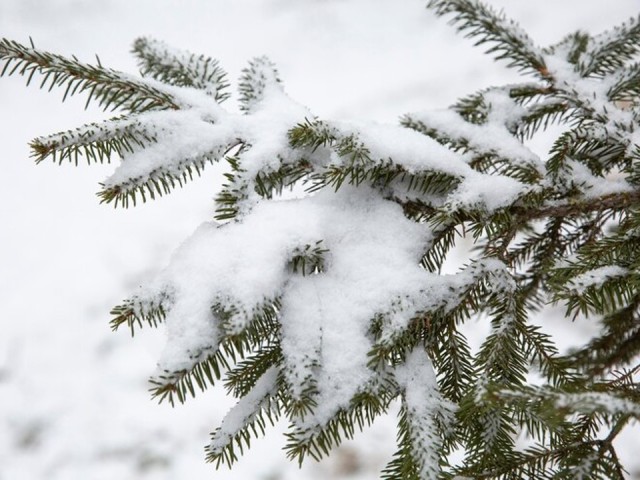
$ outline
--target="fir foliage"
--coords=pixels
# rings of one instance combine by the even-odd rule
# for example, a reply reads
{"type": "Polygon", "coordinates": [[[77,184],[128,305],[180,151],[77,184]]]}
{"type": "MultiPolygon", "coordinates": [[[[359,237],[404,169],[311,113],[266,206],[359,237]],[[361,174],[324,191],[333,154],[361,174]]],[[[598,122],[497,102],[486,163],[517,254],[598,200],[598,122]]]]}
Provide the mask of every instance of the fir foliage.
{"type": "Polygon", "coordinates": [[[132,51],[138,59],[142,75],[153,78],[167,84],[185,87],[191,87],[203,90],[209,95],[213,96],[217,103],[229,98],[229,94],[223,90],[229,86],[226,80],[226,74],[215,59],[172,49],[164,43],[154,39],[143,37],[135,40],[132,51]]]}
{"type": "MultiPolygon", "coordinates": [[[[636,18],[596,36],[578,30],[546,49],[538,46],[516,23],[477,0],[431,0],[427,6],[438,16],[444,16],[497,59],[528,76],[525,82],[483,89],[461,99],[445,111],[407,113],[396,128],[319,119],[286,96],[276,67],[264,56],[251,61],[239,80],[239,113],[220,106],[229,97],[226,75],[216,60],[172,48],[151,38],[137,39],[133,48],[143,76],[133,76],[3,39],[0,43],[0,74],[40,79],[40,88],[64,88],[64,98],[80,94],[119,116],[34,140],[31,145],[35,161],[122,162],[98,194],[102,201],[125,206],[166,194],[201,172],[206,164],[224,159],[228,168],[216,201],[216,223],[202,227],[159,280],[112,310],[112,329],[167,326],[170,341],[151,380],[153,397],[174,405],[220,382],[239,401],[212,435],[205,457],[214,464],[231,466],[268,427],[284,416],[290,423],[285,453],[293,460],[320,459],[399,402],[397,451],[381,474],[386,479],[477,478],[582,478],[623,479],[626,474],[614,448],[617,435],[640,418],[640,140],[636,133],[640,127],[640,21],[636,18]],[[375,204],[392,205],[406,232],[421,231],[419,251],[411,260],[420,284],[388,292],[388,299],[368,312],[362,328],[353,339],[353,365],[331,366],[331,336],[316,317],[295,322],[291,312],[304,311],[294,297],[311,285],[319,291],[344,259],[346,251],[329,226],[317,232],[318,210],[373,215],[375,204]],[[565,309],[567,318],[585,318],[601,327],[598,334],[572,351],[562,352],[534,318],[552,303],[565,309]],[[212,256],[222,259],[250,235],[240,229],[256,219],[293,233],[273,248],[250,242],[234,264],[187,256],[201,239],[226,247],[212,256]],[[555,123],[564,127],[545,159],[530,151],[524,141],[555,123]],[[440,272],[463,237],[475,245],[466,266],[451,276],[440,272]],[[339,403],[332,374],[352,369],[367,372],[339,403]],[[313,221],[284,219],[288,202],[279,200],[291,188],[313,221]],[[472,349],[463,328],[471,321],[487,322],[491,330],[477,350],[472,349]],[[195,278],[210,281],[202,298],[178,279],[187,266],[195,278]],[[223,285],[242,275],[259,286],[253,296],[223,285]],[[258,272],[245,257],[266,262],[268,269],[258,272]],[[273,275],[270,285],[259,284],[260,275],[273,275]],[[227,268],[213,274],[209,263],[227,268]]],[[[385,244],[391,262],[404,247],[385,244]]],[[[341,319],[345,328],[358,322],[355,314],[341,319]]]]}

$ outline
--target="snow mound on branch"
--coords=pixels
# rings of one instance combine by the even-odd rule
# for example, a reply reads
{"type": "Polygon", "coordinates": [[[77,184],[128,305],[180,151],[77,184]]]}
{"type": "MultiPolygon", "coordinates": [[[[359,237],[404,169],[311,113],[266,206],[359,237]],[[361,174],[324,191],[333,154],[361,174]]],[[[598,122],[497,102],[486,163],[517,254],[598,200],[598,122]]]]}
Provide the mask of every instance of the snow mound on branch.
{"type": "Polygon", "coordinates": [[[402,295],[414,307],[406,309],[405,317],[397,326],[401,329],[424,301],[418,298],[441,298],[445,294],[442,277],[427,272],[418,265],[422,254],[430,240],[430,232],[406,218],[398,205],[383,199],[372,189],[344,186],[337,192],[321,192],[314,196],[300,199],[265,202],[258,205],[240,221],[220,225],[214,222],[203,224],[176,252],[169,266],[151,286],[143,290],[141,298],[155,298],[167,292],[172,300],[167,307],[168,342],[159,366],[162,370],[180,370],[190,359],[184,355],[217,343],[221,327],[237,334],[247,327],[256,308],[273,299],[280,298],[281,342],[286,364],[285,375],[294,397],[301,394],[306,380],[313,372],[319,396],[313,422],[324,423],[372,379],[373,372],[367,367],[367,354],[372,349],[371,322],[377,313],[388,311],[395,299],[402,295]],[[324,272],[304,275],[292,271],[290,262],[295,252],[307,245],[315,245],[319,240],[325,249],[324,272]],[[231,304],[240,313],[222,327],[210,308],[217,303],[231,304]]]}

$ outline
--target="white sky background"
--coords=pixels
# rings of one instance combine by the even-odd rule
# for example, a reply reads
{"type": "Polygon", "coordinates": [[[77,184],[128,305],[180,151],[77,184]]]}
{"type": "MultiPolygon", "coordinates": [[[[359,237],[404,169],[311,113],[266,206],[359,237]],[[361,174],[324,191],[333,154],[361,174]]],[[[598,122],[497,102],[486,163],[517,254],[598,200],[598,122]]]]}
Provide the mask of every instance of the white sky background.
{"type": "MultiPolygon", "coordinates": [[[[99,205],[94,193],[112,166],[33,165],[26,145],[32,137],[71,128],[106,116],[95,110],[84,111],[82,98],[61,104],[62,91],[47,94],[17,78],[0,79],[0,137],[2,169],[0,176],[0,470],[0,480],[81,479],[216,479],[338,478],[355,461],[355,478],[374,478],[392,452],[395,439],[394,419],[382,422],[326,465],[306,467],[301,474],[277,449],[283,440],[273,431],[230,472],[204,464],[203,445],[230,403],[217,390],[173,410],[149,400],[146,381],[162,345],[162,333],[147,329],[131,340],[126,332],[110,333],[108,310],[165,265],[173,249],[203,221],[211,219],[220,170],[212,166],[202,178],[155,202],[126,210],[99,205]]],[[[0,35],[26,43],[31,35],[38,47],[92,61],[96,52],[104,65],[130,72],[138,71],[128,51],[134,37],[149,34],[176,46],[219,58],[233,84],[249,58],[266,53],[277,64],[287,92],[322,118],[359,118],[394,123],[403,112],[447,106],[463,94],[517,78],[424,8],[424,0],[185,0],[181,1],[125,0],[0,0],[0,35]]],[[[519,21],[537,42],[548,45],[579,27],[596,33],[639,13],[638,0],[562,0],[538,2],[497,0],[489,2],[519,21]]],[[[628,433],[619,449],[629,459],[640,442],[628,433]]]]}

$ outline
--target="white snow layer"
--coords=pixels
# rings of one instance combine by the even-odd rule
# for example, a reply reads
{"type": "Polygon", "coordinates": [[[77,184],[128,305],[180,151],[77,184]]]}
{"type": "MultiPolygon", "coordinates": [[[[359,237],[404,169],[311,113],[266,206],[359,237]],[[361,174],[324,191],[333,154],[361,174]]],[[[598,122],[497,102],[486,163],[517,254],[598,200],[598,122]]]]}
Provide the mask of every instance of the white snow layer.
{"type": "MultiPolygon", "coordinates": [[[[416,298],[431,290],[441,289],[436,297],[441,298],[443,289],[437,275],[429,274],[419,267],[420,257],[429,240],[429,231],[405,218],[400,207],[365,187],[353,188],[345,186],[337,192],[324,192],[302,199],[266,202],[258,205],[241,222],[219,225],[214,222],[203,225],[175,254],[170,265],[151,287],[143,290],[140,297],[154,299],[162,292],[172,292],[166,321],[169,333],[167,347],[160,363],[160,370],[179,370],[189,360],[182,355],[216,343],[217,338],[210,307],[216,303],[231,304],[246,315],[236,315],[227,327],[235,334],[247,327],[254,310],[265,302],[281,297],[280,318],[283,350],[287,365],[286,374],[294,396],[301,394],[305,380],[312,371],[317,380],[320,398],[314,420],[323,424],[371,378],[372,373],[367,367],[367,354],[372,346],[368,333],[373,315],[390,309],[393,300],[401,295],[416,298]],[[325,272],[311,275],[292,274],[289,263],[296,250],[319,241],[328,251],[325,255],[325,272]]],[[[414,314],[415,308],[407,311],[406,315],[414,314]]]]}
{"type": "Polygon", "coordinates": [[[605,282],[610,279],[625,276],[630,272],[627,269],[616,265],[610,265],[590,270],[580,275],[579,275],[570,281],[569,286],[570,284],[577,293],[582,293],[590,287],[599,287],[605,282]]]}
{"type": "MultiPolygon", "coordinates": [[[[467,162],[467,156],[456,153],[426,135],[404,127],[372,123],[336,122],[335,124],[347,133],[355,133],[368,149],[373,160],[382,163],[392,160],[394,164],[402,166],[410,173],[434,172],[447,174],[460,180],[459,186],[443,200],[454,209],[461,207],[476,207],[491,211],[511,204],[522,194],[526,192],[528,187],[515,179],[506,176],[493,174],[484,174],[470,167],[467,162]]],[[[510,152],[527,162],[537,164],[537,158],[519,142],[511,140],[506,142],[507,135],[502,134],[495,138],[495,143],[506,153],[510,152]]],[[[404,193],[407,198],[415,197],[415,193],[404,193]]],[[[458,123],[463,124],[463,120],[458,116],[458,123]]],[[[404,196],[399,192],[395,192],[400,197],[404,196]]]]}
{"type": "MultiPolygon", "coordinates": [[[[143,113],[136,116],[136,128],[156,141],[142,148],[137,147],[131,152],[125,152],[121,164],[104,183],[104,187],[118,187],[125,191],[131,191],[165,174],[178,179],[193,165],[199,168],[204,163],[221,159],[226,152],[242,145],[242,150],[238,153],[242,170],[234,174],[245,179],[248,186],[238,207],[243,214],[260,200],[251,186],[258,173],[275,171],[281,164],[293,164],[302,154],[289,146],[288,132],[297,125],[314,117],[309,110],[289,98],[271,71],[261,74],[259,68],[268,70],[273,67],[258,60],[256,76],[260,82],[246,114],[227,112],[202,91],[192,88],[163,87],[153,80],[144,81],[172,95],[184,109],[143,113]]],[[[512,203],[530,187],[504,175],[479,173],[468,165],[468,156],[455,153],[431,138],[407,128],[374,123],[332,122],[332,126],[345,136],[354,135],[369,152],[368,167],[393,163],[411,174],[444,173],[458,180],[458,186],[441,201],[455,209],[464,206],[494,210],[512,203]]],[[[453,125],[455,135],[469,135],[480,149],[489,149],[491,144],[499,154],[542,169],[539,159],[518,141],[512,137],[497,119],[487,126],[468,125],[459,116],[441,115],[429,119],[440,126],[453,125]]],[[[327,155],[321,151],[306,152],[318,174],[328,167],[342,166],[348,159],[335,154],[327,155]]],[[[515,114],[502,104],[500,111],[502,121],[515,114]]],[[[411,198],[421,194],[405,192],[397,196],[411,198]]],[[[430,199],[420,198],[429,204],[430,199]]]]}
{"type": "Polygon", "coordinates": [[[442,445],[441,432],[438,428],[438,421],[445,429],[452,422],[455,405],[443,399],[439,393],[434,369],[432,363],[423,347],[416,347],[407,357],[405,363],[395,369],[396,380],[404,391],[403,402],[409,423],[413,457],[419,462],[421,479],[437,479],[440,475],[439,456],[439,449],[442,445]]]}
{"type": "MultiPolygon", "coordinates": [[[[165,304],[168,341],[159,364],[159,374],[187,369],[217,346],[221,330],[235,335],[246,329],[261,306],[278,299],[280,304],[278,315],[285,366],[283,372],[293,398],[301,399],[313,380],[317,396],[314,414],[295,424],[302,432],[325,424],[341,409],[347,408],[352,397],[373,381],[375,373],[367,366],[368,354],[374,345],[369,329],[376,314],[385,317],[381,342],[402,332],[418,312],[456,304],[457,289],[470,281],[474,272],[466,270],[452,276],[426,272],[418,263],[430,240],[431,231],[405,217],[400,206],[379,196],[379,192],[368,187],[344,186],[336,192],[325,190],[306,198],[264,202],[257,205],[239,222],[220,224],[213,222],[202,225],[175,253],[169,266],[151,286],[142,289],[138,296],[142,303],[157,304],[159,298],[171,298],[165,304]],[[293,272],[290,263],[295,253],[319,242],[325,250],[323,272],[304,275],[293,272]],[[232,307],[235,313],[222,323],[211,309],[216,304],[232,307]]],[[[505,265],[489,263],[481,268],[489,272],[503,270],[505,265]]]]}
{"type": "Polygon", "coordinates": [[[221,451],[224,447],[231,443],[236,435],[259,414],[263,406],[269,408],[269,398],[277,393],[277,383],[278,371],[277,367],[270,367],[256,383],[253,389],[236,404],[225,416],[219,428],[214,434],[210,444],[210,449],[215,452],[221,451]]]}

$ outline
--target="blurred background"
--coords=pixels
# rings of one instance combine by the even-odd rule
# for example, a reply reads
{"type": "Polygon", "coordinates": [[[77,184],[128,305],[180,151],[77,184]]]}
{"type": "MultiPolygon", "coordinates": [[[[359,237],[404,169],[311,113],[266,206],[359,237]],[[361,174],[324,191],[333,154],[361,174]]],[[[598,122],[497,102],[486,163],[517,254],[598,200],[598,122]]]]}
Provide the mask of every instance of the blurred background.
{"type": "MultiPolygon", "coordinates": [[[[36,165],[29,158],[28,142],[33,137],[64,130],[107,116],[93,107],[85,111],[81,97],[61,104],[62,92],[47,93],[24,85],[24,78],[0,79],[0,421],[0,480],[202,479],[374,479],[395,450],[395,418],[385,418],[343,446],[326,463],[305,465],[301,471],[278,450],[284,443],[279,425],[229,472],[204,463],[203,445],[231,404],[220,389],[211,390],[182,406],[157,405],[149,399],[147,381],[163,342],[162,330],[143,330],[133,341],[126,331],[109,332],[109,309],[164,267],[173,251],[200,223],[213,217],[213,198],[221,180],[219,167],[209,167],[202,178],[159,200],[124,211],[99,204],[94,194],[113,166],[36,165]]],[[[38,47],[92,62],[98,53],[103,64],[130,73],[138,71],[129,50],[135,37],[148,34],[178,47],[218,58],[233,83],[250,57],[266,54],[277,64],[287,92],[322,118],[359,118],[394,123],[403,112],[445,107],[462,95],[481,88],[516,80],[516,75],[488,57],[425,8],[425,0],[125,0],[0,0],[0,35],[26,44],[31,36],[38,47]]],[[[521,24],[540,45],[550,44],[577,28],[596,33],[640,13],[638,0],[557,0],[553,2],[489,0],[521,24]]],[[[618,448],[630,471],[630,478],[640,478],[640,436],[637,428],[619,436],[618,448]]],[[[568,346],[590,332],[586,322],[569,324],[558,315],[546,319],[551,331],[568,346]]],[[[548,144],[543,136],[533,146],[543,154],[548,144]]]]}

